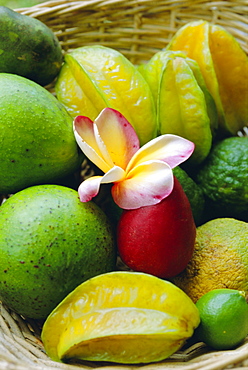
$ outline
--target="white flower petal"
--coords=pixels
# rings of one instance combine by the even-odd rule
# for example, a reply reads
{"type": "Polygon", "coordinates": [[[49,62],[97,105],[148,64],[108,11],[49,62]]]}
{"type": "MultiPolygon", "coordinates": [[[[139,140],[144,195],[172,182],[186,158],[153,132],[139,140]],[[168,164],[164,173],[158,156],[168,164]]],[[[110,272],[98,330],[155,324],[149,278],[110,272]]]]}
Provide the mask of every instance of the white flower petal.
{"type": "Polygon", "coordinates": [[[125,179],[125,171],[121,168],[116,166],[112,168],[103,176],[94,176],[87,179],[81,183],[78,189],[78,191],[81,202],[87,202],[89,201],[98,194],[100,187],[101,184],[106,183],[110,183],[118,181],[121,181],[124,177],[125,179]]]}
{"type": "Polygon", "coordinates": [[[84,141],[83,140],[76,130],[75,129],[74,134],[75,138],[77,142],[77,143],[84,154],[88,157],[90,161],[96,165],[96,166],[104,172],[107,172],[111,168],[107,162],[96,152],[94,148],[89,145],[84,141]]]}
{"type": "Polygon", "coordinates": [[[161,161],[148,161],[137,166],[127,175],[126,179],[113,185],[112,190],[112,195],[114,200],[118,206],[124,209],[135,209],[144,206],[153,205],[158,203],[170,194],[173,189],[174,180],[172,171],[169,165],[161,161]]]}
{"type": "Polygon", "coordinates": [[[95,122],[93,126],[94,127],[94,131],[96,142],[102,157],[107,164],[108,164],[110,168],[114,166],[114,163],[111,157],[111,155],[108,150],[108,149],[105,144],[100,135],[97,124],[95,122]]]}
{"type": "Polygon", "coordinates": [[[102,177],[100,176],[94,176],[87,179],[81,183],[78,189],[78,191],[81,203],[82,202],[87,202],[89,201],[98,194],[102,177]]]}
{"type": "Polygon", "coordinates": [[[114,164],[106,161],[99,148],[96,139],[94,129],[94,124],[89,118],[82,116],[77,116],[74,120],[73,124],[74,134],[76,140],[78,145],[82,151],[90,160],[92,162],[104,172],[107,172],[114,164]]]}
{"type": "Polygon", "coordinates": [[[194,148],[194,144],[190,141],[179,136],[170,134],[165,134],[158,137],[150,141],[140,148],[134,155],[130,161],[127,167],[126,171],[128,172],[132,168],[144,162],[151,160],[159,160],[165,162],[172,168],[176,167],[178,165],[188,159],[193,152],[194,148]]]}
{"type": "Polygon", "coordinates": [[[108,183],[121,181],[125,178],[126,174],[126,173],[121,167],[115,166],[114,165],[102,178],[101,184],[102,183],[108,183]]]}
{"type": "MultiPolygon", "coordinates": [[[[121,167],[125,169],[129,161],[134,154],[140,147],[138,137],[133,127],[132,126],[121,113],[111,108],[104,108],[95,121],[95,123],[99,131],[99,135],[101,139],[105,145],[115,165],[121,167]]],[[[99,143],[100,148],[101,143],[99,143]]]]}

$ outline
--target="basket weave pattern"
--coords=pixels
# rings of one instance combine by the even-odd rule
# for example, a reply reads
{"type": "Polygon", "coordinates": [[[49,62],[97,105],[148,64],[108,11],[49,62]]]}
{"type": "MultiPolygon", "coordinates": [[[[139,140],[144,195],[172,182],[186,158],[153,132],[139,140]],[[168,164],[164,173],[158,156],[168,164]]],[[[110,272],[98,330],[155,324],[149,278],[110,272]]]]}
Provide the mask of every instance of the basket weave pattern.
{"type": "MultiPolygon", "coordinates": [[[[81,1],[53,0],[28,8],[17,9],[18,12],[37,18],[49,26],[57,36],[65,53],[81,46],[99,44],[116,49],[126,56],[132,63],[137,64],[147,61],[157,52],[166,47],[171,38],[179,28],[190,21],[203,19],[226,28],[238,41],[247,54],[248,52],[248,1],[225,1],[179,0],[175,1],[163,0],[95,0],[81,1]]],[[[59,364],[52,361],[46,356],[40,338],[41,323],[24,319],[11,311],[0,302],[0,370],[44,370],[53,369],[78,370],[87,369],[132,370],[136,369],[151,370],[171,370],[175,369],[190,370],[215,370],[235,368],[248,369],[248,339],[238,348],[228,351],[212,351],[202,343],[181,350],[162,362],[155,364],[136,366],[96,363],[59,364]]],[[[46,87],[52,91],[53,85],[46,87]]]]}
{"type": "Polygon", "coordinates": [[[99,44],[119,50],[134,63],[140,63],[148,60],[153,54],[166,46],[171,38],[180,27],[192,20],[203,19],[225,27],[228,31],[236,37],[245,51],[248,52],[247,32],[248,22],[248,1],[209,1],[195,0],[191,1],[183,0],[172,1],[160,0],[103,0],[71,1],[61,0],[59,1],[49,1],[28,9],[18,9],[21,13],[38,18],[52,28],[59,39],[64,50],[69,51],[77,47],[85,45],[99,44]]]}

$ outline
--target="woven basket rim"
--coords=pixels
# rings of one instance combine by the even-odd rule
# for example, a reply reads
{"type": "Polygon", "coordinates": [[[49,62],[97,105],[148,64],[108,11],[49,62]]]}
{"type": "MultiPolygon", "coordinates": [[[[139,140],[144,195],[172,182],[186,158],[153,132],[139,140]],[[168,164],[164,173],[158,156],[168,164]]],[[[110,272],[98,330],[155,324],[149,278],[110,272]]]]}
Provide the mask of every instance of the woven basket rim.
{"type": "MultiPolygon", "coordinates": [[[[248,0],[234,1],[174,0],[83,0],[51,0],[26,8],[15,9],[20,13],[39,19],[48,25],[57,36],[65,53],[83,44],[90,45],[96,43],[115,48],[123,53],[132,62],[136,64],[146,61],[154,54],[166,46],[170,39],[181,26],[193,19],[205,19],[212,23],[222,25],[234,36],[248,55],[248,0]]],[[[201,342],[176,353],[166,360],[155,364],[137,365],[82,363],[68,365],[53,362],[46,355],[40,339],[40,324],[32,320],[26,320],[10,310],[0,303],[0,368],[4,370],[40,370],[53,369],[78,370],[82,369],[127,370],[141,369],[146,370],[174,369],[185,370],[218,370],[236,367],[248,368],[248,335],[243,344],[235,349],[226,351],[213,351],[201,342]]],[[[53,87],[49,85],[48,89],[52,91],[53,87]]]]}
{"type": "Polygon", "coordinates": [[[187,348],[177,352],[165,360],[157,363],[136,365],[125,365],[114,363],[93,362],[81,361],[77,363],[68,364],[53,362],[45,353],[43,345],[40,339],[40,332],[42,323],[34,320],[27,320],[21,317],[0,302],[0,363],[1,369],[22,370],[26,369],[33,370],[59,369],[64,370],[84,370],[88,369],[103,370],[133,370],[137,368],[143,370],[158,370],[163,369],[168,370],[176,368],[179,370],[216,370],[225,369],[232,364],[236,364],[240,366],[245,362],[247,365],[248,357],[248,335],[244,342],[236,349],[221,351],[212,350],[203,343],[197,343],[187,348]]]}
{"type": "Polygon", "coordinates": [[[65,52],[71,50],[80,44],[89,45],[95,42],[97,38],[102,45],[117,48],[134,63],[147,60],[156,52],[167,45],[171,37],[179,27],[194,19],[205,19],[214,24],[218,24],[224,27],[235,36],[243,49],[248,53],[247,31],[248,23],[248,5],[246,0],[238,1],[233,1],[176,0],[157,0],[151,4],[151,0],[106,0],[73,0],[52,0],[27,8],[15,9],[23,14],[38,18],[48,24],[58,37],[65,52]],[[122,39],[123,47],[118,47],[118,41],[122,39]],[[166,16],[165,21],[158,16],[161,14],[166,16]],[[123,23],[119,20],[123,16],[123,23]],[[155,19],[157,24],[151,21],[155,19]],[[111,28],[111,33],[107,28],[111,28]]]}

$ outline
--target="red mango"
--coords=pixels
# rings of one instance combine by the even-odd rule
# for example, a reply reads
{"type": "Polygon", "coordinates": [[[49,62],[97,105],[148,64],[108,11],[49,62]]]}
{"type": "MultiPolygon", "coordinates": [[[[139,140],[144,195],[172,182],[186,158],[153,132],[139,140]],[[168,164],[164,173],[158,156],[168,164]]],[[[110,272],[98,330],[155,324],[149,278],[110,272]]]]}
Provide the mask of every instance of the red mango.
{"type": "Polygon", "coordinates": [[[156,205],[148,206],[132,210],[124,210],[119,220],[117,228],[117,242],[119,254],[122,260],[130,269],[151,274],[161,278],[169,278],[175,276],[184,270],[193,254],[196,235],[196,228],[189,201],[179,181],[174,176],[174,188],[170,195],[156,205]]]}

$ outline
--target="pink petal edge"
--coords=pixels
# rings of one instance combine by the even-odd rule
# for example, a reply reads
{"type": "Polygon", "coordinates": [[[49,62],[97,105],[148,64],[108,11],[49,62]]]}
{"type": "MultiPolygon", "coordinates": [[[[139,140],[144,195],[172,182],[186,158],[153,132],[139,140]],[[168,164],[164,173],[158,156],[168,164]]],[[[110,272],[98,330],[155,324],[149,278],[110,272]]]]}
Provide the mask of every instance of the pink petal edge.
{"type": "Polygon", "coordinates": [[[107,173],[102,176],[93,176],[83,181],[80,185],[78,189],[79,196],[81,202],[87,202],[89,201],[99,193],[100,185],[104,183],[110,183],[118,181],[121,181],[125,176],[125,171],[121,168],[116,166],[112,168],[107,172],[107,173]]]}
{"type": "Polygon", "coordinates": [[[94,197],[98,194],[100,187],[102,176],[93,176],[83,181],[80,185],[78,189],[78,191],[79,197],[81,202],[86,202],[91,201],[93,197],[94,197]]]}

